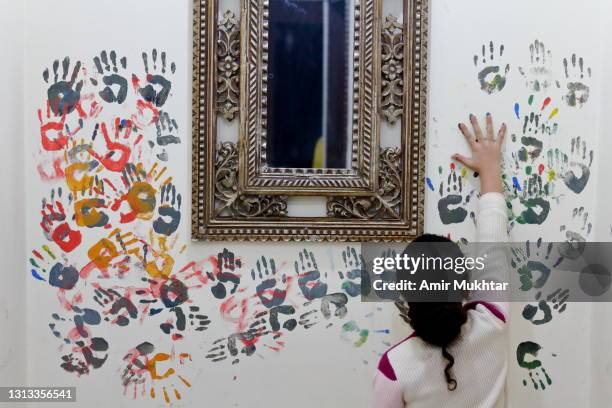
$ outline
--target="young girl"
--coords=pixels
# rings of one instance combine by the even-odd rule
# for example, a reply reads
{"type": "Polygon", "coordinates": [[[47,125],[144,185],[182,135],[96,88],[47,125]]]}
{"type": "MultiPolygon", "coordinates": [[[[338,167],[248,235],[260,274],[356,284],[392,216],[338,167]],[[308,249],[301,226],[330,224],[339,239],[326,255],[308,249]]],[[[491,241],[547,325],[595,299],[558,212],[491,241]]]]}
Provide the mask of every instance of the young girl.
{"type": "MultiPolygon", "coordinates": [[[[506,325],[508,305],[503,303],[488,303],[472,298],[468,304],[460,301],[464,293],[446,293],[451,301],[437,302],[418,302],[407,293],[401,293],[406,306],[401,316],[408,321],[414,331],[409,337],[386,352],[381,358],[374,382],[374,393],[370,406],[374,408],[415,408],[419,407],[436,408],[493,408],[503,407],[505,403],[505,387],[507,368],[506,325]]],[[[491,114],[486,115],[486,132],[482,131],[476,117],[470,114],[472,133],[465,124],[458,125],[471,148],[472,156],[468,158],[458,154],[451,157],[479,174],[481,189],[477,222],[477,242],[504,242],[508,241],[506,205],[502,192],[501,168],[501,150],[506,132],[504,123],[495,138],[491,114]]],[[[461,257],[461,250],[445,238],[432,235],[425,235],[414,241],[421,243],[408,245],[406,253],[415,252],[411,247],[418,247],[421,254],[423,243],[427,243],[431,249],[429,255],[461,257]]],[[[449,281],[458,276],[451,270],[446,276],[436,276],[449,281]]],[[[398,271],[398,280],[402,277],[402,271],[398,271]]]]}

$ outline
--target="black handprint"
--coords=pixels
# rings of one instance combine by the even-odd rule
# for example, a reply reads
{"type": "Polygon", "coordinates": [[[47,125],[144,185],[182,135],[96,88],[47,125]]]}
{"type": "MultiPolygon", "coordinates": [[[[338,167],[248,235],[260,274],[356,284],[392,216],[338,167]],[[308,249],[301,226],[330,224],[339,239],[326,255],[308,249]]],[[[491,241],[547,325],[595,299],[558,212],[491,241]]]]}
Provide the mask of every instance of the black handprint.
{"type": "Polygon", "coordinates": [[[181,210],[180,212],[182,198],[181,194],[177,194],[176,188],[171,182],[163,186],[160,193],[160,204],[157,210],[160,216],[153,222],[153,228],[156,233],[168,236],[172,235],[179,227],[181,219],[181,210]]]}
{"type": "Polygon", "coordinates": [[[55,60],[52,67],[53,71],[53,78],[50,78],[50,72],[48,68],[43,71],[43,78],[46,83],[52,83],[47,92],[49,104],[52,112],[57,116],[67,115],[74,111],[80,100],[83,83],[82,79],[77,82],[77,78],[81,69],[81,62],[77,61],[73,68],[72,73],[70,78],[68,78],[71,63],[69,57],[65,57],[62,63],[62,75],[60,79],[59,74],[59,60],[55,60]]]}
{"type": "Polygon", "coordinates": [[[577,194],[581,193],[586,186],[590,178],[591,173],[590,170],[594,157],[594,153],[591,149],[587,155],[587,151],[586,142],[579,137],[571,139],[571,158],[569,162],[565,160],[565,164],[570,166],[563,169],[563,179],[566,186],[572,191],[577,194]],[[578,178],[577,173],[581,175],[578,178]]]}
{"type": "Polygon", "coordinates": [[[592,230],[592,225],[589,221],[589,214],[583,207],[573,208],[571,222],[570,226],[564,225],[560,226],[560,232],[565,233],[565,238],[566,242],[561,244],[559,251],[565,258],[572,259],[576,259],[583,254],[586,247],[586,243],[592,230]]]}
{"type": "Polygon", "coordinates": [[[69,372],[74,372],[80,375],[88,373],[90,365],[94,370],[100,368],[106,361],[108,357],[107,352],[103,357],[99,357],[93,353],[96,352],[106,352],[109,347],[108,343],[104,338],[96,337],[87,342],[81,341],[74,342],[84,357],[76,356],[72,353],[65,355],[61,357],[63,362],[60,366],[65,370],[69,372]]]}
{"type": "Polygon", "coordinates": [[[178,125],[176,120],[170,118],[169,113],[162,111],[157,122],[155,123],[156,129],[156,142],[150,141],[149,144],[152,148],[156,144],[162,148],[162,152],[155,155],[162,161],[168,161],[168,154],[165,148],[165,146],[172,144],[180,144],[181,140],[178,135],[178,125]]]}
{"type": "MultiPolygon", "coordinates": [[[[467,219],[468,212],[464,207],[468,205],[471,199],[472,193],[465,195],[463,188],[462,176],[457,174],[453,167],[450,172],[447,179],[445,188],[444,180],[440,183],[439,192],[441,198],[438,202],[438,209],[441,221],[444,225],[460,223],[467,219]],[[451,206],[457,206],[452,209],[451,206]]],[[[474,221],[475,217],[473,212],[469,214],[474,221]]]]}
{"type": "Polygon", "coordinates": [[[217,260],[218,273],[216,275],[207,271],[207,276],[213,281],[218,280],[215,286],[211,287],[211,291],[217,299],[224,299],[227,295],[227,290],[225,284],[232,282],[233,286],[229,293],[234,295],[240,282],[240,276],[235,273],[237,269],[241,268],[242,264],[240,259],[236,259],[235,255],[226,248],[222,253],[218,253],[217,260]]]}
{"type": "Polygon", "coordinates": [[[344,271],[338,271],[339,277],[343,280],[342,284],[342,288],[349,296],[353,297],[360,296],[362,285],[364,285],[364,290],[368,290],[370,285],[369,282],[369,277],[363,266],[364,264],[363,257],[357,253],[354,247],[347,247],[342,253],[344,267],[344,271]]]}
{"type": "MultiPolygon", "coordinates": [[[[281,328],[281,326],[278,317],[279,314],[288,315],[293,315],[295,312],[295,308],[290,305],[283,305],[279,306],[276,306],[271,309],[269,313],[270,317],[270,323],[271,327],[274,332],[278,332],[281,328]]],[[[296,320],[292,318],[284,322],[282,326],[285,330],[291,331],[295,328],[297,324],[296,320]]]]}
{"type": "Polygon", "coordinates": [[[512,189],[512,193],[509,207],[513,212],[516,222],[520,224],[527,224],[540,225],[546,220],[550,212],[551,206],[547,196],[552,193],[553,185],[549,182],[544,183],[540,174],[533,174],[524,182],[522,187],[515,185],[512,189]],[[511,201],[518,200],[520,211],[516,211],[517,204],[511,201]]]}
{"type": "MultiPolygon", "coordinates": [[[[128,325],[130,321],[127,316],[132,319],[136,319],[138,316],[138,310],[131,300],[126,297],[121,296],[118,292],[111,288],[107,289],[99,288],[95,290],[94,301],[104,308],[110,305],[110,309],[106,313],[117,317],[111,322],[123,327],[128,325]]],[[[108,321],[110,320],[107,316],[104,320],[108,321]]]]}
{"type": "Polygon", "coordinates": [[[536,39],[530,46],[530,67],[526,70],[519,66],[519,72],[525,79],[528,88],[535,92],[544,91],[550,87],[552,80],[552,55],[550,50],[547,50],[544,43],[536,39]]]}
{"type": "Polygon", "coordinates": [[[489,59],[487,59],[486,46],[483,44],[481,55],[474,55],[474,64],[477,68],[481,60],[484,67],[478,72],[478,78],[482,90],[487,93],[490,94],[503,90],[506,84],[506,77],[510,70],[510,66],[508,63],[504,66],[502,62],[495,61],[498,59],[502,60],[504,52],[504,45],[502,44],[499,48],[499,57],[497,54],[492,40],[489,44],[489,59]],[[503,73],[501,72],[503,68],[503,73]]]}
{"type": "Polygon", "coordinates": [[[213,342],[213,346],[204,357],[214,362],[219,362],[225,360],[229,357],[235,357],[231,364],[235,364],[239,362],[238,355],[243,354],[247,356],[252,356],[256,350],[256,343],[260,337],[270,333],[263,328],[266,320],[260,319],[250,325],[249,329],[245,332],[239,333],[234,333],[227,337],[219,339],[213,342]],[[239,345],[243,346],[239,349],[239,345]]]}
{"type": "Polygon", "coordinates": [[[269,262],[263,255],[260,260],[258,259],[256,263],[256,268],[251,269],[251,276],[254,282],[260,282],[256,288],[256,292],[262,303],[267,308],[274,308],[283,304],[285,300],[287,292],[286,289],[279,289],[278,286],[279,282],[286,286],[287,279],[284,273],[280,279],[277,276],[277,272],[274,259],[269,259],[269,262]],[[272,292],[270,296],[269,292],[272,292]]]}
{"type": "MultiPolygon", "coordinates": [[[[563,98],[569,107],[581,107],[588,102],[590,95],[590,87],[585,82],[585,67],[583,57],[577,58],[576,54],[571,55],[571,67],[567,58],[563,59],[564,70],[567,84],[568,93],[563,98]]],[[[590,66],[586,70],[586,74],[590,80],[592,73],[590,66]]]]}
{"type": "MultiPolygon", "coordinates": [[[[126,101],[128,86],[128,80],[123,76],[119,74],[119,68],[117,64],[117,55],[114,50],[109,53],[102,51],[100,55],[94,58],[94,63],[97,73],[103,75],[102,80],[105,86],[103,90],[99,92],[99,96],[107,103],[116,103],[121,104],[126,101]],[[113,87],[118,87],[117,92],[114,91],[113,87]]],[[[127,68],[127,61],[126,57],[122,57],[119,61],[120,66],[123,71],[127,68]]],[[[95,78],[91,78],[91,82],[97,87],[98,82],[95,78]]]]}
{"type": "Polygon", "coordinates": [[[322,299],[321,304],[321,311],[323,315],[326,319],[331,319],[332,313],[330,307],[333,304],[336,308],[333,314],[336,317],[340,318],[340,319],[345,317],[348,311],[346,306],[348,302],[348,298],[345,294],[341,293],[336,293],[327,295],[322,299]]]}
{"type": "Polygon", "coordinates": [[[203,315],[198,313],[200,311],[199,307],[195,306],[190,306],[189,310],[190,312],[188,316],[190,320],[190,326],[196,326],[195,329],[197,331],[202,331],[207,330],[211,322],[207,315],[203,315]]]}
{"type": "Polygon", "coordinates": [[[545,285],[549,278],[551,273],[551,269],[559,265],[563,260],[562,256],[553,263],[551,258],[553,247],[552,243],[544,244],[541,238],[535,242],[526,241],[524,248],[511,248],[512,255],[511,266],[516,270],[520,277],[521,285],[520,290],[525,291],[531,290],[532,288],[539,289],[545,285]],[[538,278],[534,280],[534,274],[539,274],[538,278]]]}
{"type": "MultiPolygon", "coordinates": [[[[153,103],[158,107],[162,107],[165,103],[170,93],[172,85],[170,81],[165,77],[167,65],[165,52],[161,52],[161,72],[158,72],[158,53],[156,49],[153,49],[151,55],[152,68],[149,64],[149,57],[147,53],[143,52],[142,57],[146,75],[147,86],[140,87],[140,80],[134,73],[132,81],[137,91],[145,101],[153,103]]],[[[174,74],[176,70],[176,66],[173,61],[170,65],[170,73],[174,74]]]]}
{"type": "Polygon", "coordinates": [[[327,293],[327,284],[321,281],[321,275],[319,270],[313,253],[305,249],[299,253],[299,263],[297,259],[294,264],[295,270],[298,277],[298,285],[306,299],[310,300],[324,297],[327,293]]]}
{"type": "MultiPolygon", "coordinates": [[[[303,313],[299,317],[299,325],[307,329],[308,329],[318,324],[319,320],[319,315],[320,311],[316,309],[313,309],[303,313]]],[[[308,302],[303,305],[308,307],[312,302],[308,302]]]]}

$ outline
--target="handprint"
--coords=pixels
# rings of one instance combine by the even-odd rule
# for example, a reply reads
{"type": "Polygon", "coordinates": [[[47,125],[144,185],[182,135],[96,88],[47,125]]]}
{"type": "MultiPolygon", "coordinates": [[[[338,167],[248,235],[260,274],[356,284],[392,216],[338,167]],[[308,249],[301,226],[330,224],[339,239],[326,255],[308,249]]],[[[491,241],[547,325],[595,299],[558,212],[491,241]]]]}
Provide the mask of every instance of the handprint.
{"type": "Polygon", "coordinates": [[[569,107],[581,107],[588,102],[590,95],[590,87],[585,83],[591,78],[592,72],[590,67],[587,68],[585,74],[585,68],[584,59],[581,57],[577,58],[576,54],[571,55],[571,65],[567,58],[563,58],[564,71],[567,83],[566,85],[568,92],[563,98],[566,103],[569,107]]]}
{"type": "MultiPolygon", "coordinates": [[[[384,290],[379,290],[373,289],[378,299],[383,299],[395,301],[400,297],[399,291],[384,290]]],[[[394,269],[386,269],[377,277],[383,282],[395,282],[397,275],[397,271],[394,269]]],[[[381,258],[388,259],[393,259],[397,256],[397,252],[393,249],[388,249],[382,252],[381,258]]],[[[369,280],[371,278],[368,276],[369,280]]]]}
{"type": "MultiPolygon", "coordinates": [[[[167,59],[165,51],[160,54],[161,61],[158,61],[158,51],[153,49],[151,55],[151,61],[149,61],[149,55],[144,51],[142,57],[146,75],[146,86],[141,86],[140,80],[134,73],[132,77],[132,82],[135,89],[145,101],[153,103],[156,107],[162,107],[165,103],[170,93],[172,85],[170,81],[166,78],[167,72],[167,59]],[[158,71],[158,63],[162,63],[159,66],[162,72],[158,71]]],[[[173,61],[170,65],[170,73],[174,74],[176,70],[176,66],[173,61]]]]}
{"type": "Polygon", "coordinates": [[[309,300],[321,298],[327,294],[328,285],[321,280],[321,275],[313,253],[305,249],[299,253],[299,259],[294,262],[295,271],[298,276],[298,285],[303,295],[309,300]]]}
{"type": "Polygon", "coordinates": [[[127,257],[131,255],[138,257],[141,250],[139,241],[132,232],[124,233],[117,228],[109,233],[107,237],[101,239],[95,244],[88,249],[88,256],[93,265],[101,271],[105,277],[110,277],[109,269],[122,265],[127,257]]]}
{"type": "Polygon", "coordinates": [[[152,231],[150,231],[148,242],[143,246],[143,256],[142,260],[146,272],[151,278],[164,280],[170,277],[174,271],[175,260],[173,256],[176,243],[176,238],[168,243],[168,237],[164,235],[157,235],[152,231]]]}
{"type": "MultiPolygon", "coordinates": [[[[319,323],[319,316],[320,310],[312,309],[301,314],[298,321],[299,325],[307,329],[311,328],[319,323]]],[[[310,306],[312,302],[308,302],[303,305],[306,306],[310,306]]]]}
{"type": "Polygon", "coordinates": [[[192,361],[191,355],[187,353],[180,353],[177,355],[173,349],[170,353],[158,353],[154,354],[155,346],[148,342],[144,342],[139,345],[128,353],[124,358],[126,365],[121,374],[122,381],[125,391],[131,386],[133,389],[133,397],[136,398],[137,394],[137,387],[142,385],[144,394],[144,389],[149,388],[148,395],[153,399],[160,397],[168,404],[172,404],[172,399],[181,400],[182,396],[180,389],[183,387],[191,387],[191,383],[182,375],[178,373],[180,369],[188,363],[192,361]],[[159,396],[158,391],[162,391],[159,396]]]}
{"type": "MultiPolygon", "coordinates": [[[[281,330],[281,325],[279,321],[279,314],[286,315],[293,315],[296,311],[294,307],[290,305],[279,305],[271,308],[269,312],[271,328],[273,332],[277,332],[281,330]]],[[[282,324],[282,328],[291,331],[297,326],[297,321],[292,318],[287,320],[282,324]]]]}
{"type": "Polygon", "coordinates": [[[251,276],[253,281],[257,283],[256,292],[263,305],[269,309],[274,308],[283,304],[287,294],[287,278],[285,274],[278,276],[274,259],[270,258],[268,261],[263,255],[256,263],[256,268],[251,268],[251,276]]]}
{"type": "Polygon", "coordinates": [[[60,121],[53,120],[51,117],[51,106],[48,102],[46,112],[46,116],[44,119],[42,109],[38,109],[38,117],[40,124],[41,146],[47,151],[54,151],[63,150],[66,146],[69,140],[73,138],[83,127],[83,122],[80,118],[77,128],[71,129],[66,122],[66,115],[62,115],[60,121]]]}
{"type": "Polygon", "coordinates": [[[221,362],[233,356],[232,364],[237,364],[239,361],[239,354],[243,354],[248,357],[253,355],[257,349],[256,344],[261,337],[271,333],[264,328],[265,320],[259,319],[251,324],[247,331],[238,333],[234,333],[227,337],[216,340],[205,356],[205,358],[209,359],[213,362],[221,362]]]}
{"type": "Polygon", "coordinates": [[[537,306],[530,304],[526,305],[523,310],[522,315],[526,320],[530,321],[535,325],[541,325],[550,322],[553,318],[553,310],[561,314],[566,310],[567,305],[567,301],[569,298],[569,289],[561,290],[563,289],[558,289],[549,295],[544,299],[540,300],[541,293],[537,294],[536,299],[538,302],[537,306]],[[542,312],[540,318],[538,312],[542,312]]]}
{"type": "MultiPolygon", "coordinates": [[[[92,193],[90,189],[84,193],[84,197],[74,202],[75,221],[78,226],[89,228],[96,228],[107,227],[109,224],[109,217],[107,213],[108,205],[104,196],[98,196],[92,193]]],[[[104,194],[103,182],[98,181],[96,184],[99,188],[98,193],[104,194]]]]}
{"type": "MultiPolygon", "coordinates": [[[[100,55],[94,58],[94,63],[97,74],[102,76],[102,82],[106,87],[97,94],[106,102],[121,104],[126,101],[128,86],[128,80],[123,76],[119,74],[120,70],[124,71],[127,67],[127,60],[125,56],[118,60],[116,52],[113,50],[109,53],[102,51],[100,55]]],[[[91,81],[94,86],[98,86],[98,80],[95,78],[90,78],[91,81]]]]}
{"type": "Polygon", "coordinates": [[[474,66],[477,67],[481,62],[482,68],[478,74],[478,78],[482,90],[487,93],[490,94],[503,90],[506,84],[506,78],[510,70],[510,65],[508,64],[504,65],[502,61],[504,50],[504,44],[500,45],[499,50],[499,56],[498,56],[493,42],[491,41],[488,48],[489,53],[487,56],[487,47],[483,44],[481,55],[474,55],[474,66]]]}
{"type": "Polygon", "coordinates": [[[95,290],[94,301],[104,308],[110,307],[109,309],[104,311],[105,320],[122,327],[127,326],[131,319],[136,319],[138,316],[138,309],[126,294],[124,297],[115,290],[111,288],[105,289],[101,287],[97,287],[95,290]]]}
{"type": "Polygon", "coordinates": [[[83,84],[82,80],[77,81],[81,68],[81,62],[77,61],[73,68],[70,78],[69,79],[71,61],[69,57],[65,57],[61,64],[62,66],[61,79],[60,76],[60,60],[55,60],[52,67],[53,71],[53,76],[51,79],[51,74],[48,68],[43,71],[43,78],[46,83],[50,85],[47,92],[50,108],[55,116],[64,116],[73,112],[79,103],[81,96],[81,91],[83,84]]]}
{"type": "Polygon", "coordinates": [[[57,255],[53,252],[49,246],[43,244],[42,251],[33,250],[29,261],[32,267],[31,273],[34,278],[40,281],[47,281],[52,286],[67,291],[74,288],[79,279],[79,271],[73,266],[69,264],[67,259],[59,260],[57,255]]]}
{"type": "MultiPolygon", "coordinates": [[[[544,146],[543,141],[545,136],[550,136],[556,134],[558,130],[558,124],[550,121],[558,114],[558,109],[550,107],[552,100],[551,98],[545,98],[541,105],[534,104],[534,95],[529,97],[527,106],[528,112],[525,113],[523,119],[522,133],[520,139],[520,143],[521,147],[517,154],[519,162],[532,162],[538,158],[541,154],[544,146]]],[[[521,105],[517,102],[514,107],[517,118],[520,118],[521,105]]],[[[517,136],[513,133],[512,138],[513,143],[517,141],[517,136]]]]}
{"type": "Polygon", "coordinates": [[[227,249],[224,249],[222,253],[218,253],[217,258],[216,271],[213,273],[207,272],[207,276],[214,282],[217,282],[211,289],[212,294],[218,299],[224,299],[227,295],[227,290],[226,285],[231,283],[232,287],[229,292],[231,295],[235,293],[240,283],[240,276],[236,271],[242,267],[242,261],[234,256],[236,255],[227,249]]]}
{"type": "Polygon", "coordinates": [[[160,114],[159,119],[155,122],[157,138],[156,136],[156,142],[150,141],[149,144],[152,148],[156,144],[162,148],[162,152],[155,155],[160,161],[168,161],[168,154],[165,147],[171,144],[180,144],[181,140],[178,135],[178,125],[176,120],[170,118],[169,114],[163,110],[160,114]]]}
{"type": "Polygon", "coordinates": [[[189,313],[188,317],[190,326],[196,326],[194,331],[203,331],[207,330],[211,322],[208,316],[199,313],[200,308],[196,306],[189,306],[189,313]]]}
{"type": "Polygon", "coordinates": [[[343,293],[335,293],[333,294],[329,294],[322,298],[321,303],[321,311],[323,315],[326,319],[330,319],[332,316],[331,305],[335,305],[335,310],[333,311],[333,315],[341,319],[345,317],[348,311],[346,306],[348,302],[348,297],[343,293]]]}
{"type": "MultiPolygon", "coordinates": [[[[124,185],[128,188],[127,192],[121,194],[120,198],[116,200],[110,208],[114,211],[119,211],[125,201],[129,207],[129,212],[120,212],[120,223],[130,223],[137,219],[146,220],[153,218],[155,209],[157,205],[156,190],[150,183],[159,180],[160,176],[165,172],[165,168],[161,170],[157,176],[153,175],[158,164],[154,164],[151,169],[147,172],[140,163],[136,165],[128,162],[122,172],[124,185]]],[[[163,187],[166,183],[161,183],[163,187]]]]}
{"type": "Polygon", "coordinates": [[[565,258],[572,259],[576,259],[583,254],[586,246],[586,243],[592,231],[592,224],[589,218],[589,214],[584,207],[577,207],[572,210],[572,217],[569,225],[561,225],[560,232],[563,233],[566,243],[562,244],[560,248],[560,252],[565,258]]]}
{"type": "MultiPolygon", "coordinates": [[[[445,184],[444,180],[440,182],[439,190],[440,198],[438,202],[438,211],[442,222],[444,225],[462,223],[467,218],[468,214],[466,208],[469,204],[474,191],[468,193],[464,192],[463,178],[461,174],[457,175],[454,164],[452,164],[445,184]]],[[[475,216],[472,211],[469,216],[474,220],[475,216]]]]}
{"type": "Polygon", "coordinates": [[[114,122],[114,141],[110,136],[106,123],[96,124],[92,137],[92,144],[94,143],[99,130],[101,130],[105,144],[104,149],[104,154],[99,154],[93,146],[90,148],[89,153],[94,157],[108,170],[114,172],[120,172],[124,170],[131,154],[131,149],[126,142],[135,130],[130,120],[123,120],[116,118],[114,122]],[[123,144],[120,140],[124,139],[123,144]]]}
{"type": "MultiPolygon", "coordinates": [[[[535,390],[545,390],[547,386],[553,385],[550,377],[543,366],[541,361],[537,357],[542,347],[536,343],[531,341],[527,341],[519,344],[516,351],[517,361],[520,367],[525,368],[528,372],[529,377],[535,390]]],[[[527,380],[523,380],[523,385],[527,387],[527,380]]]]}
{"type": "Polygon", "coordinates": [[[365,290],[369,289],[369,277],[367,273],[364,269],[364,260],[360,253],[359,256],[354,247],[348,247],[342,251],[343,266],[344,266],[343,270],[338,271],[339,276],[342,281],[342,288],[349,296],[354,297],[361,295],[361,288],[363,284],[365,290]]]}
{"type": "Polygon", "coordinates": [[[89,373],[90,368],[97,369],[101,367],[107,360],[108,354],[100,355],[109,349],[108,343],[104,338],[98,337],[94,337],[89,326],[96,326],[100,324],[101,318],[98,312],[92,309],[75,307],[77,306],[72,306],[71,311],[75,312],[71,319],[63,318],[57,314],[52,314],[53,322],[49,326],[54,336],[62,340],[63,343],[72,347],[72,352],[61,357],[62,361],[61,366],[64,370],[80,375],[89,373]],[[58,326],[64,324],[69,321],[71,326],[64,334],[58,326]]]}
{"type": "MultiPolygon", "coordinates": [[[[64,252],[70,252],[77,248],[81,243],[82,239],[82,235],[80,231],[70,228],[63,203],[63,192],[60,186],[57,190],[57,197],[54,189],[51,193],[51,198],[49,202],[45,199],[43,200],[41,213],[42,219],[40,224],[48,240],[55,242],[64,252]]],[[[68,205],[72,204],[72,195],[68,193],[68,205]]]]}
{"type": "Polygon", "coordinates": [[[355,321],[351,321],[342,325],[341,338],[346,341],[352,343],[353,347],[359,348],[367,342],[369,335],[369,330],[367,329],[360,328],[355,321]]]}
{"type": "Polygon", "coordinates": [[[550,182],[543,182],[541,174],[538,173],[529,175],[521,186],[515,177],[515,184],[511,187],[506,185],[506,189],[511,191],[508,204],[509,208],[512,212],[512,219],[520,224],[530,224],[541,225],[547,218],[550,212],[551,206],[548,196],[552,194],[554,185],[550,182]]]}
{"type": "Polygon", "coordinates": [[[76,341],[72,352],[61,357],[62,361],[63,362],[59,365],[68,372],[78,373],[76,375],[89,374],[89,368],[98,369],[102,367],[108,358],[108,354],[109,344],[104,338],[98,337],[94,337],[89,339],[76,341]]]}
{"type": "Polygon", "coordinates": [[[520,74],[525,78],[527,87],[534,92],[546,91],[552,85],[552,55],[550,50],[546,48],[544,43],[536,39],[530,46],[530,66],[526,69],[519,67],[520,74]]]}
{"type": "Polygon", "coordinates": [[[571,139],[571,152],[569,156],[561,152],[557,149],[549,152],[549,163],[552,163],[554,167],[561,176],[566,186],[573,192],[577,194],[581,193],[585,188],[589,181],[591,173],[591,168],[594,158],[594,153],[592,149],[587,153],[586,141],[579,137],[571,139]]]}
{"type": "Polygon", "coordinates": [[[551,257],[554,245],[551,243],[544,245],[541,237],[535,243],[528,241],[525,244],[524,248],[514,247],[510,249],[512,254],[511,267],[519,273],[521,285],[520,290],[524,291],[528,291],[534,288],[539,290],[545,285],[549,278],[551,273],[551,269],[559,265],[563,258],[559,257],[554,263],[551,257]],[[535,274],[540,275],[535,279],[535,274]]]}
{"type": "MultiPolygon", "coordinates": [[[[175,319],[169,319],[160,325],[162,331],[167,334],[171,334],[172,330],[176,329],[177,331],[181,332],[185,331],[187,327],[193,328],[195,325],[194,331],[202,331],[207,330],[211,322],[207,315],[203,315],[198,313],[200,309],[196,306],[190,306],[187,315],[183,312],[183,306],[176,306],[169,309],[169,311],[175,315],[175,319]],[[189,320],[189,326],[187,326],[187,320],[189,320]]],[[[176,332],[172,334],[172,340],[179,340],[183,338],[182,334],[176,332]]]]}
{"type": "Polygon", "coordinates": [[[171,183],[162,186],[160,194],[160,204],[157,209],[159,216],[153,223],[153,227],[156,233],[168,236],[172,235],[178,229],[181,218],[181,211],[180,211],[182,199],[181,194],[177,194],[175,186],[171,183]]]}

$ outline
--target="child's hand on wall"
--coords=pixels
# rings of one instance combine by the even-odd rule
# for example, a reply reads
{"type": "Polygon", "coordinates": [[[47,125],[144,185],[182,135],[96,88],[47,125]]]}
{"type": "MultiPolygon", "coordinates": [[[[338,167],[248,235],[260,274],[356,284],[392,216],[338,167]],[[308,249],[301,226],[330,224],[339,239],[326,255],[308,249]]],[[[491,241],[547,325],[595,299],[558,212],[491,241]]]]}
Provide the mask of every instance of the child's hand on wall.
{"type": "Polygon", "coordinates": [[[501,152],[507,128],[504,122],[498,132],[496,139],[494,135],[492,115],[488,113],[486,119],[486,133],[483,133],[477,119],[474,115],[470,115],[470,120],[473,130],[473,134],[464,123],[460,123],[459,128],[469,144],[472,154],[471,158],[459,154],[455,154],[451,157],[479,174],[481,182],[481,193],[494,192],[502,193],[501,170],[501,152]]]}

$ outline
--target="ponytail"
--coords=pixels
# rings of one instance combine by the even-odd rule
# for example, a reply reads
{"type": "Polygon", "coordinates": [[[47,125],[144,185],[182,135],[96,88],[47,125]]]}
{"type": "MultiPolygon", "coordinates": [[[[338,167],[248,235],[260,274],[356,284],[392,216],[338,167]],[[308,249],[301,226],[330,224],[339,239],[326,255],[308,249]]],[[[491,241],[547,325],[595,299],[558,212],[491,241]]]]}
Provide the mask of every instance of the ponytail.
{"type": "Polygon", "coordinates": [[[438,303],[428,303],[416,302],[409,304],[409,307],[402,306],[399,313],[413,328],[417,336],[427,343],[441,348],[442,355],[447,362],[444,370],[444,374],[448,389],[453,392],[457,387],[457,382],[452,373],[452,368],[455,361],[453,356],[449,353],[448,348],[460,335],[462,325],[467,321],[467,314],[460,302],[438,303]]]}

